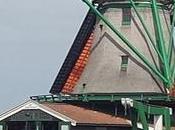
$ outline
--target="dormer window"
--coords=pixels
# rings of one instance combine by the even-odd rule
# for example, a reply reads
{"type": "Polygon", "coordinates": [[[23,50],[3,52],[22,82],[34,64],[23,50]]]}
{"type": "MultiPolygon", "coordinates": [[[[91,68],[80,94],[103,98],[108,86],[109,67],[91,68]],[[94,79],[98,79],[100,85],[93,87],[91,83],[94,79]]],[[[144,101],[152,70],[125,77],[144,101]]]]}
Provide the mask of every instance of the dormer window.
{"type": "Polygon", "coordinates": [[[123,8],[122,11],[122,25],[130,25],[131,23],[131,8],[127,7],[128,8],[123,8]]]}
{"type": "Polygon", "coordinates": [[[127,71],[128,63],[128,57],[130,56],[126,55],[122,55],[121,58],[121,71],[127,71]]]}

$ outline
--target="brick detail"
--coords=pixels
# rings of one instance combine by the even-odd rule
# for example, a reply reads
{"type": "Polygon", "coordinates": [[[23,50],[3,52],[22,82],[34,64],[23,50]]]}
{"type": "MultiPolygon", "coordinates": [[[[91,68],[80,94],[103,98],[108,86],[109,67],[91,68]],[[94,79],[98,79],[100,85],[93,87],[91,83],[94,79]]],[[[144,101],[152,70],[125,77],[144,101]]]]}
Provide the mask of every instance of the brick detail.
{"type": "Polygon", "coordinates": [[[79,80],[82,73],[86,65],[90,54],[90,50],[92,46],[93,42],[93,33],[91,33],[91,34],[87,41],[86,42],[86,43],[80,55],[73,68],[65,84],[64,85],[63,90],[62,88],[62,93],[69,93],[73,92],[75,86],[78,81],[79,80]]]}

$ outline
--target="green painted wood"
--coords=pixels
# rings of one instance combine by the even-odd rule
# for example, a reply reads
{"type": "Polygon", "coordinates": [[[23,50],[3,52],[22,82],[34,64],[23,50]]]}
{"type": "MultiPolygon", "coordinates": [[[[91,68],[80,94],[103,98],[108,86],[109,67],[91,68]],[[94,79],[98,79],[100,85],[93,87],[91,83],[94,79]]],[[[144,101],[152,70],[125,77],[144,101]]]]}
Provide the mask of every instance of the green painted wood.
{"type": "Polygon", "coordinates": [[[146,25],[146,24],[143,19],[139,13],[139,11],[138,11],[136,6],[134,2],[132,1],[134,0],[130,0],[130,2],[132,6],[136,13],[136,14],[138,17],[146,33],[148,37],[151,42],[151,45],[153,48],[157,53],[157,54],[162,62],[164,63],[164,62],[163,58],[158,49],[155,42],[154,41],[151,35],[151,34],[148,29],[146,25]]]}
{"type": "Polygon", "coordinates": [[[63,94],[57,95],[45,95],[35,96],[29,97],[33,100],[35,100],[39,102],[55,102],[72,101],[86,101],[84,102],[91,101],[112,101],[110,102],[120,101],[122,97],[123,98],[130,98],[134,100],[141,101],[155,101],[171,103],[169,102],[175,102],[175,98],[173,97],[171,97],[165,94],[157,93],[116,93],[100,94],[96,94],[90,93],[88,94],[80,94],[62,95],[63,94]]]}
{"type": "Polygon", "coordinates": [[[132,108],[131,109],[131,118],[132,126],[132,130],[137,130],[137,120],[138,114],[136,110],[132,108]]]}
{"type": "Polygon", "coordinates": [[[164,119],[164,122],[166,130],[170,130],[171,128],[171,121],[170,114],[171,116],[170,108],[160,106],[152,105],[136,101],[133,101],[133,106],[131,106],[137,110],[143,126],[144,128],[144,130],[148,130],[147,127],[148,129],[148,124],[146,120],[146,112],[147,114],[156,115],[163,115],[164,119]]]}
{"type": "Polygon", "coordinates": [[[168,59],[165,47],[165,42],[163,32],[161,25],[160,18],[157,7],[157,3],[156,0],[152,0],[152,10],[154,21],[153,19],[155,29],[156,31],[155,30],[156,35],[156,39],[158,46],[160,52],[163,58],[164,63],[163,61],[163,63],[161,62],[159,63],[163,64],[162,68],[163,69],[163,73],[162,73],[164,76],[168,81],[167,83],[165,82],[164,81],[165,87],[170,88],[170,87],[172,84],[170,78],[170,67],[168,61],[168,59]]]}
{"type": "MultiPolygon", "coordinates": [[[[168,51],[168,60],[171,65],[171,59],[172,53],[175,53],[173,49],[173,36],[174,32],[175,18],[175,8],[173,11],[173,16],[172,21],[171,25],[172,23],[171,28],[170,37],[168,51]]],[[[175,7],[175,1],[173,0],[174,2],[173,6],[175,7]]]]}

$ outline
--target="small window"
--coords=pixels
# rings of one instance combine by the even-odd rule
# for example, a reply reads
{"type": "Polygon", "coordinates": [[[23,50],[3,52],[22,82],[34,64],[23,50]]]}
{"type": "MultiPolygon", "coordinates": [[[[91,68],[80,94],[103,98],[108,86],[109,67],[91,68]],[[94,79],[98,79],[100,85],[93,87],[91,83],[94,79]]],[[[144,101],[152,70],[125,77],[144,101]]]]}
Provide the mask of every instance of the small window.
{"type": "Polygon", "coordinates": [[[3,125],[0,125],[0,130],[3,130],[3,125]]]}
{"type": "Polygon", "coordinates": [[[128,63],[128,55],[122,55],[121,58],[122,62],[121,60],[121,71],[127,71],[128,63]]]}
{"type": "Polygon", "coordinates": [[[131,8],[127,7],[129,8],[123,8],[122,11],[122,25],[130,25],[131,23],[131,8]]]}
{"type": "Polygon", "coordinates": [[[70,130],[70,124],[65,122],[59,122],[59,130],[70,130]]]}
{"type": "Polygon", "coordinates": [[[61,130],[69,130],[69,125],[63,124],[65,125],[62,124],[61,126],[61,130]]]}

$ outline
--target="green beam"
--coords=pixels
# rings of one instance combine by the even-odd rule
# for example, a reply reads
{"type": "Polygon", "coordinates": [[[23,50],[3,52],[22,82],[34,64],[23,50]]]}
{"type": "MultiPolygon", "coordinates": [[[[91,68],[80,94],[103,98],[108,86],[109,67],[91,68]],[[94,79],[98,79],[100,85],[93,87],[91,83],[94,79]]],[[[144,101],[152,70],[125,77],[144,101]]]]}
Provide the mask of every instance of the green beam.
{"type": "Polygon", "coordinates": [[[175,102],[175,98],[173,97],[169,97],[168,95],[159,93],[120,93],[98,94],[93,94],[88,93],[90,94],[72,94],[68,96],[69,95],[42,95],[29,97],[33,100],[40,102],[54,102],[71,101],[104,101],[108,101],[113,102],[122,100],[120,99],[122,98],[132,98],[133,100],[142,101],[151,101],[164,102],[168,103],[169,102],[175,102]]]}
{"type": "Polygon", "coordinates": [[[166,109],[164,111],[164,122],[166,130],[171,130],[171,123],[170,110],[166,109]]]}
{"type": "Polygon", "coordinates": [[[170,110],[170,108],[159,106],[147,104],[143,104],[142,102],[134,101],[133,100],[133,105],[132,107],[136,109],[137,110],[138,110],[139,117],[141,118],[141,121],[144,128],[144,130],[147,130],[148,126],[147,121],[146,123],[146,118],[145,113],[153,115],[163,115],[164,119],[165,126],[166,130],[170,130],[171,128],[171,122],[170,113],[171,115],[170,110]]]}
{"type": "Polygon", "coordinates": [[[138,114],[136,110],[132,108],[131,109],[131,118],[132,126],[132,130],[137,130],[137,124],[138,120],[137,122],[138,117],[138,114]]]}
{"type": "Polygon", "coordinates": [[[144,130],[149,130],[149,128],[146,117],[144,110],[143,106],[144,107],[145,106],[141,105],[139,106],[138,107],[138,112],[140,120],[142,124],[144,130]]]}
{"type": "Polygon", "coordinates": [[[173,36],[174,32],[175,18],[175,2],[174,0],[174,5],[173,16],[171,28],[170,37],[168,51],[168,59],[170,65],[171,63],[171,57],[173,52],[174,54],[173,45],[173,36]]]}
{"type": "Polygon", "coordinates": [[[94,11],[95,14],[109,27],[122,41],[136,54],[145,64],[149,69],[150,70],[158,76],[163,82],[167,84],[168,83],[170,82],[151,64],[150,63],[135,47],[130,43],[128,39],[127,39],[116,29],[115,28],[100,12],[88,1],[90,0],[81,0],[84,2],[90,7],[92,11],[94,11]]]}
{"type": "Polygon", "coordinates": [[[169,72],[170,74],[168,58],[166,54],[165,46],[165,42],[163,36],[162,28],[161,26],[160,19],[157,7],[157,2],[154,0],[152,0],[152,8],[153,16],[154,20],[153,20],[154,22],[156,37],[158,44],[160,48],[160,51],[164,61],[163,72],[164,78],[165,76],[168,81],[169,82],[164,84],[167,86],[165,87],[170,88],[171,84],[170,76],[169,72]]]}
{"type": "Polygon", "coordinates": [[[173,0],[174,3],[173,16],[171,28],[171,31],[169,43],[168,54],[168,58],[170,66],[171,66],[171,62],[172,64],[171,71],[171,75],[173,83],[174,83],[175,79],[175,60],[173,59],[172,59],[173,53],[175,56],[175,52],[173,44],[173,38],[174,34],[173,36],[174,32],[175,18],[175,0],[173,0]],[[171,59],[172,60],[174,61],[172,63],[171,59]]]}
{"type": "Polygon", "coordinates": [[[170,116],[170,109],[166,107],[159,106],[155,105],[145,104],[141,102],[135,101],[133,101],[133,107],[136,109],[141,109],[146,113],[154,115],[161,115],[165,113],[167,110],[170,116]]]}
{"type": "Polygon", "coordinates": [[[126,99],[121,99],[121,102],[123,106],[128,105],[131,110],[132,114],[131,112],[131,116],[130,118],[132,119],[133,129],[134,130],[136,129],[136,125],[137,121],[136,117],[137,116],[131,117],[135,114],[136,115],[138,114],[140,120],[138,121],[141,121],[142,125],[144,130],[148,130],[149,128],[149,127],[146,116],[148,115],[152,115],[156,116],[158,115],[162,115],[164,119],[164,122],[166,130],[170,130],[171,126],[171,120],[170,115],[172,114],[170,108],[161,106],[153,105],[137,101],[134,100],[130,98],[124,98],[126,99]]]}
{"type": "Polygon", "coordinates": [[[163,63],[164,63],[163,58],[160,53],[155,43],[154,42],[154,41],[150,33],[149,32],[147,27],[143,19],[139,13],[139,12],[136,7],[135,2],[134,4],[133,0],[130,0],[130,2],[136,13],[136,14],[138,17],[142,25],[145,30],[145,31],[148,36],[148,37],[150,40],[152,44],[151,44],[153,48],[157,53],[157,54],[162,62],[163,63]]]}
{"type": "Polygon", "coordinates": [[[172,72],[172,74],[171,74],[173,82],[175,81],[175,59],[171,70],[172,72]]]}

